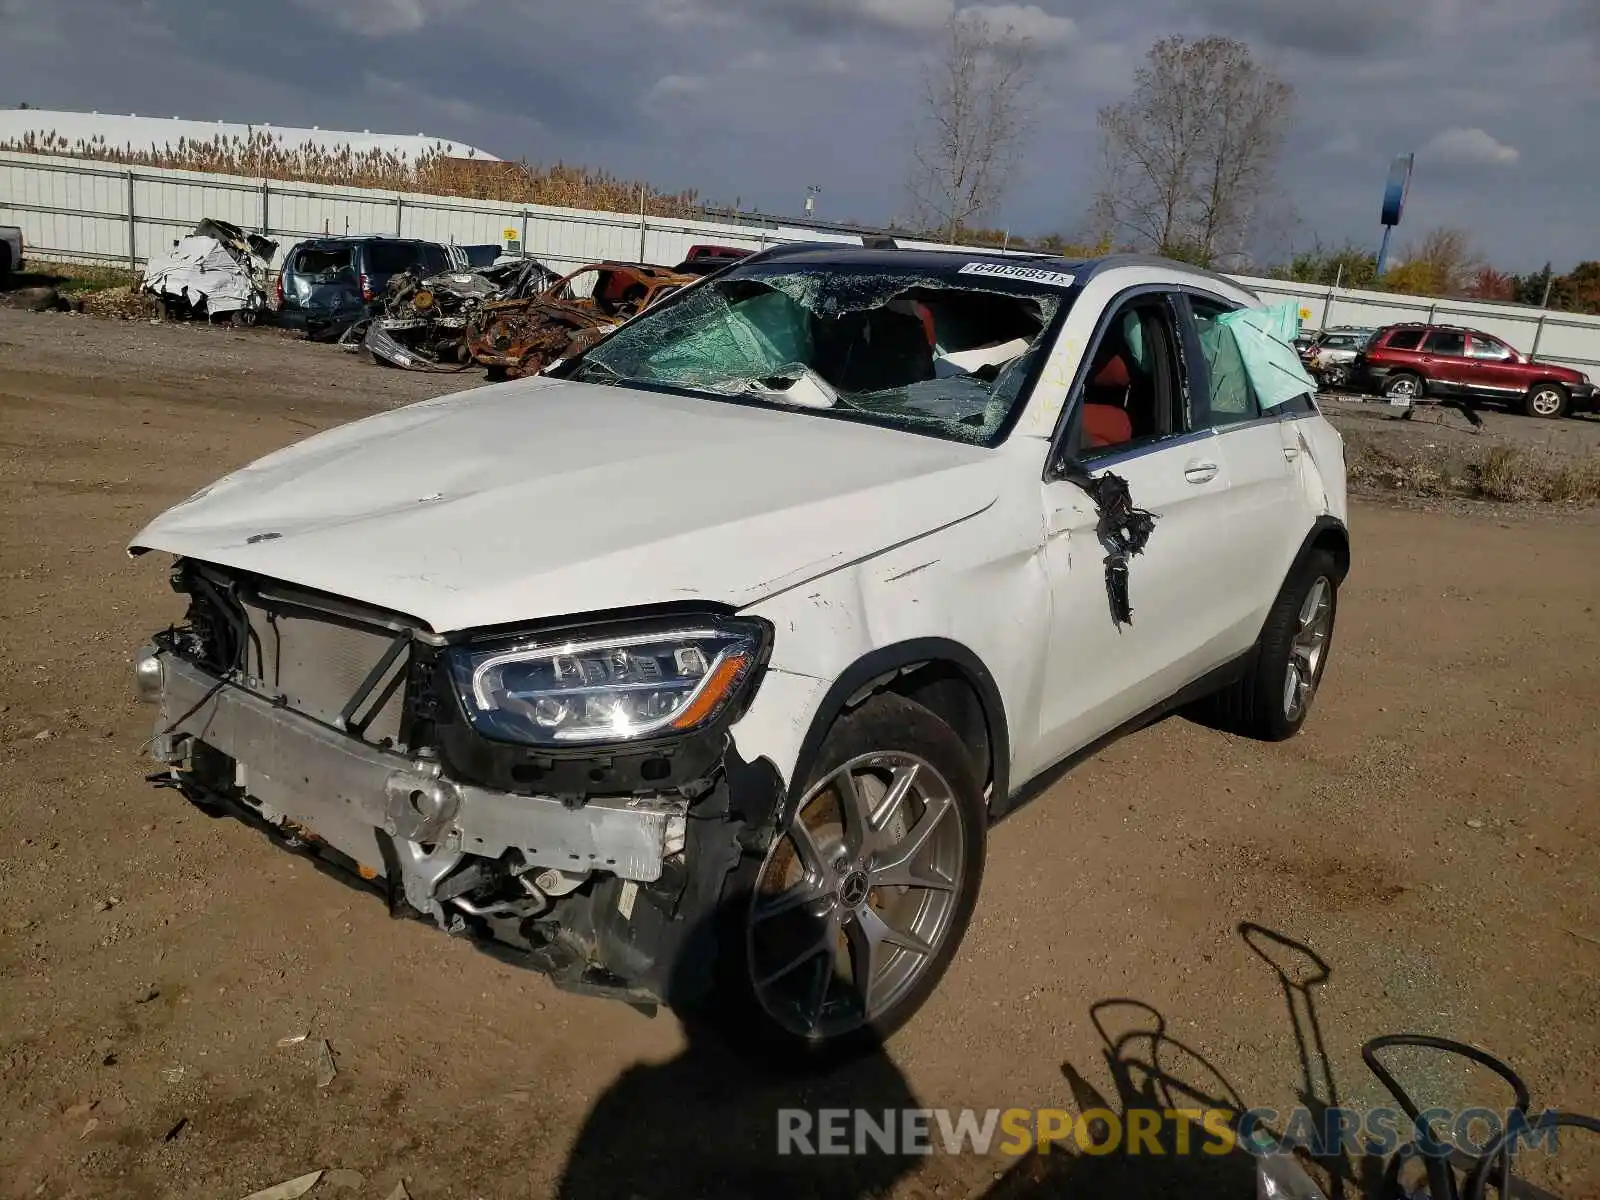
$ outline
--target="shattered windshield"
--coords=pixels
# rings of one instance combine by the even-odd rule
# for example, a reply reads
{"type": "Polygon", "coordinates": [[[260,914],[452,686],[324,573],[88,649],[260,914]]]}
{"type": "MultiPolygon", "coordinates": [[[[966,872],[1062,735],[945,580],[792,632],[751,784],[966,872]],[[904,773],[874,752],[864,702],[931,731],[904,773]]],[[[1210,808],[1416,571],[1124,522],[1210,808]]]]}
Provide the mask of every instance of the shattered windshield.
{"type": "Polygon", "coordinates": [[[562,374],[589,382],[660,387],[715,397],[816,409],[981,444],[995,436],[1022,395],[1046,331],[1075,294],[1073,276],[1058,270],[951,259],[949,266],[900,272],[863,264],[771,262],[736,269],[623,326],[562,374]]]}

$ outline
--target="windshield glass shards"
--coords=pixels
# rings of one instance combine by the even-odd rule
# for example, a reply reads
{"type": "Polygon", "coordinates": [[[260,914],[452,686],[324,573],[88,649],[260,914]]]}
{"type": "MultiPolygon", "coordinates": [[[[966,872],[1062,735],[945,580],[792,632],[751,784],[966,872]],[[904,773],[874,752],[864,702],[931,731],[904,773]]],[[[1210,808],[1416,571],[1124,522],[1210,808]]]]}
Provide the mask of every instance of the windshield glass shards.
{"type": "Polygon", "coordinates": [[[974,443],[988,443],[1018,403],[1046,331],[1076,293],[1072,275],[1058,272],[991,273],[972,269],[991,266],[952,259],[948,268],[899,272],[865,265],[768,263],[735,269],[693,289],[680,300],[630,321],[570,368],[570,378],[616,385],[657,386],[709,396],[817,409],[974,443]]]}

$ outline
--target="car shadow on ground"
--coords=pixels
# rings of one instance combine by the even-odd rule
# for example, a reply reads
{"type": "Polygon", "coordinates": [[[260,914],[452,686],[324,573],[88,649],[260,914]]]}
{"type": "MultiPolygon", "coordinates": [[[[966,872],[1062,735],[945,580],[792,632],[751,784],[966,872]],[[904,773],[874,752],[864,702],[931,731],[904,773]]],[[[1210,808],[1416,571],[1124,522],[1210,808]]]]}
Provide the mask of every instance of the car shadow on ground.
{"type": "MultiPolygon", "coordinates": [[[[574,1144],[557,1194],[563,1199],[730,1196],[861,1198],[883,1196],[930,1163],[925,1155],[886,1152],[869,1144],[863,1154],[779,1154],[782,1110],[802,1110],[814,1119],[825,1109],[898,1113],[922,1107],[897,1066],[880,1047],[841,1066],[795,1073],[751,1058],[731,1046],[724,1029],[701,1015],[684,1013],[685,1049],[665,1063],[637,1065],[623,1074],[596,1102],[574,1144]]],[[[984,1200],[1042,1200],[1059,1196],[1167,1198],[1256,1195],[1257,1159],[1237,1144],[1239,1116],[1252,1107],[1217,1065],[1170,1033],[1170,1022],[1157,1008],[1136,999],[1114,998],[1095,1003],[1089,1015],[1104,1045],[1099,1069],[1061,1065],[1067,1094],[1047,1102],[1086,1122],[1087,1149],[1069,1137],[1046,1153],[1027,1153],[994,1178],[994,1159],[953,1174],[985,1179],[984,1200]],[[1163,1120],[1137,1153],[1128,1152],[1125,1131],[1138,1111],[1187,1112],[1187,1118],[1163,1120]],[[1091,1075],[1111,1082],[1108,1092],[1091,1082],[1091,1075]]],[[[1332,972],[1309,947],[1258,925],[1241,925],[1240,937],[1267,965],[1281,990],[1298,1049],[1301,1076],[1295,1100],[1317,1119],[1340,1100],[1314,996],[1332,972]]],[[[1329,1200],[1349,1200],[1377,1192],[1380,1164],[1338,1159],[1309,1165],[1329,1200]]]]}

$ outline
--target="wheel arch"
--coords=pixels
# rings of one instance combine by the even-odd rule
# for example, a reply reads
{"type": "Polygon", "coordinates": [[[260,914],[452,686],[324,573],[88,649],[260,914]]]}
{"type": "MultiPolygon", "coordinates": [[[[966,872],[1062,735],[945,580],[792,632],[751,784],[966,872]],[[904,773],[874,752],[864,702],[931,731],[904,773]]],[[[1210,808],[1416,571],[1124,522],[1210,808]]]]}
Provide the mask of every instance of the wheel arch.
{"type": "Polygon", "coordinates": [[[1313,553],[1319,550],[1327,551],[1333,556],[1339,573],[1338,583],[1343,583],[1351,568],[1351,551],[1348,530],[1344,522],[1333,516],[1323,515],[1314,522],[1293,561],[1286,579],[1291,578],[1300,571],[1313,553]]]}
{"type": "Polygon", "coordinates": [[[973,756],[976,776],[990,787],[989,805],[1003,804],[1009,794],[1010,746],[1008,724],[1001,693],[990,671],[970,648],[947,638],[927,637],[906,640],[869,651],[840,673],[815,710],[801,746],[790,781],[791,799],[799,796],[818,756],[824,739],[839,717],[880,692],[893,692],[927,707],[953,727],[973,756]]]}

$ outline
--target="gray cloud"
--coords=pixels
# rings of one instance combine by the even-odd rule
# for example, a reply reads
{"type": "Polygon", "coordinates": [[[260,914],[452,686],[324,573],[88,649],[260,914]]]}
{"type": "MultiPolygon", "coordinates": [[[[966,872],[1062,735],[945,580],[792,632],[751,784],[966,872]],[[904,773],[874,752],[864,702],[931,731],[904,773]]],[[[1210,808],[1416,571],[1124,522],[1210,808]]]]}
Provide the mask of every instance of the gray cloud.
{"type": "Polygon", "coordinates": [[[1600,162],[1584,152],[1600,119],[1600,100],[1591,81],[1600,22],[1597,0],[1370,0],[1130,0],[1095,6],[1052,0],[590,0],[552,20],[531,15],[525,0],[324,0],[218,6],[214,0],[0,0],[7,35],[0,47],[0,103],[428,134],[468,142],[505,157],[578,163],[775,212],[797,212],[808,184],[820,184],[822,215],[881,222],[902,208],[908,130],[917,115],[917,68],[957,3],[1049,43],[1049,67],[1039,72],[1036,131],[1018,187],[994,220],[1020,233],[1073,230],[1089,201],[1096,159],[1095,109],[1124,95],[1149,44],[1163,34],[1221,32],[1251,40],[1300,93],[1281,183],[1301,218],[1297,240],[1376,242],[1379,195],[1390,158],[1414,149],[1419,163],[1402,240],[1445,222],[1469,228],[1492,260],[1509,270],[1599,256],[1589,198],[1600,189],[1600,162]],[[1402,35],[1441,14],[1427,38],[1402,35]]]}
{"type": "Polygon", "coordinates": [[[1439,132],[1422,147],[1419,157],[1423,163],[1434,162],[1445,166],[1502,168],[1515,166],[1521,160],[1521,153],[1516,147],[1503,143],[1481,128],[1450,127],[1439,132]]]}
{"type": "Polygon", "coordinates": [[[958,3],[954,0],[664,0],[654,9],[657,19],[668,25],[710,24],[726,27],[738,23],[741,18],[755,24],[777,24],[804,35],[827,36],[856,32],[866,32],[923,38],[940,30],[957,13],[984,19],[997,31],[1009,30],[1043,48],[1059,46],[1073,39],[1077,25],[1071,17],[1047,11],[1037,3],[1019,3],[1009,0],[993,3],[958,3]]]}
{"type": "Polygon", "coordinates": [[[1319,55],[1359,55],[1376,49],[1393,39],[1417,33],[1427,27],[1434,5],[1428,0],[1312,0],[1306,3],[1287,3],[1282,0],[1194,0],[1192,7],[1212,28],[1248,39],[1319,55]]]}

